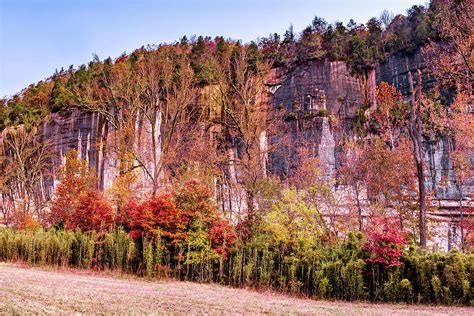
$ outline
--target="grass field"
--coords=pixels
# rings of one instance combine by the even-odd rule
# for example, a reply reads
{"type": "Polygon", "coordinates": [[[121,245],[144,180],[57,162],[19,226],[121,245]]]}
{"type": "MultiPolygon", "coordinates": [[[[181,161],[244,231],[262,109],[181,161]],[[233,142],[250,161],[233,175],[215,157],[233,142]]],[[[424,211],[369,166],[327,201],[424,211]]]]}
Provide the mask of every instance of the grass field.
{"type": "Polygon", "coordinates": [[[166,282],[149,282],[144,280],[110,276],[84,271],[55,271],[36,268],[26,268],[0,262],[0,313],[14,314],[35,313],[90,313],[113,314],[161,313],[250,314],[307,314],[330,315],[451,315],[474,314],[474,308],[417,306],[379,304],[318,301],[307,299],[300,299],[272,293],[263,293],[214,285],[172,281],[166,282]]]}

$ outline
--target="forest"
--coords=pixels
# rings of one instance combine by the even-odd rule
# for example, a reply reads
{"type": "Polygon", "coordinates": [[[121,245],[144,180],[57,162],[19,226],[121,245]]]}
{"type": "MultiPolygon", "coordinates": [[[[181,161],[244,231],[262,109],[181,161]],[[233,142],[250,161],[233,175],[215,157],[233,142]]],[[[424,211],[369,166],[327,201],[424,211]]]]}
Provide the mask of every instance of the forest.
{"type": "Polygon", "coordinates": [[[472,196],[474,139],[473,92],[474,2],[467,0],[432,0],[428,5],[409,8],[406,15],[393,16],[387,11],[365,23],[328,23],[318,16],[298,34],[291,25],[283,35],[273,34],[249,43],[218,37],[184,37],[174,43],[143,47],[114,59],[95,56],[87,65],[58,70],[49,78],[32,85],[0,102],[0,261],[114,271],[156,279],[177,279],[273,290],[326,299],[467,305],[474,305],[474,209],[465,203],[472,196]],[[362,83],[364,97],[349,125],[328,105],[313,111],[294,101],[290,107],[271,103],[271,79],[277,71],[289,72],[305,64],[324,61],[345,63],[353,76],[362,83]],[[43,124],[56,115],[67,115],[73,111],[97,115],[104,137],[97,137],[94,150],[114,161],[114,177],[109,184],[78,148],[71,148],[60,160],[60,168],[53,168],[58,159],[48,138],[40,137],[43,124]],[[432,246],[438,223],[427,215],[436,210],[435,195],[427,184],[427,143],[436,143],[440,138],[449,140],[449,158],[453,179],[446,179],[458,193],[456,205],[460,239],[445,252],[432,246]],[[424,66],[406,73],[408,95],[385,81],[372,88],[369,81],[377,66],[390,56],[408,56],[423,55],[424,66]],[[332,175],[314,149],[310,122],[321,122],[342,135],[338,140],[340,163],[332,175]],[[45,182],[54,183],[54,193],[45,191],[45,182]]]}

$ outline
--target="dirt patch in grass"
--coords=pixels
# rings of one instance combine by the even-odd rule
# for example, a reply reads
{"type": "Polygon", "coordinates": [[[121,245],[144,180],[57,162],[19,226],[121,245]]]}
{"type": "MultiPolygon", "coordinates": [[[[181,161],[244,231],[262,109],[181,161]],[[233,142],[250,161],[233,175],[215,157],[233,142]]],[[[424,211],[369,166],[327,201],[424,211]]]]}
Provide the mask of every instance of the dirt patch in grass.
{"type": "Polygon", "coordinates": [[[175,313],[236,314],[303,314],[338,315],[474,315],[474,309],[465,307],[438,307],[411,305],[399,305],[319,301],[307,299],[299,299],[273,293],[262,293],[241,289],[237,289],[211,284],[201,284],[175,281],[155,282],[125,277],[119,278],[94,272],[64,271],[55,271],[36,268],[29,268],[0,263],[0,313],[57,313],[150,314],[175,313]]]}

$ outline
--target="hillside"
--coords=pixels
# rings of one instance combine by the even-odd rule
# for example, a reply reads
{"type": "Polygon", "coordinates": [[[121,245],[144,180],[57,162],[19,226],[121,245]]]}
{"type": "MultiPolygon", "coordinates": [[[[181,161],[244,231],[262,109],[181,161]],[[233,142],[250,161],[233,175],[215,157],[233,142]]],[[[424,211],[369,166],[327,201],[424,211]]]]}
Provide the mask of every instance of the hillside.
{"type": "Polygon", "coordinates": [[[276,34],[248,43],[217,37],[185,37],[174,43],[143,47],[115,59],[95,57],[89,64],[60,70],[50,77],[1,102],[0,117],[0,260],[34,265],[111,271],[138,276],[222,284],[243,288],[269,289],[323,299],[359,300],[471,306],[474,302],[474,99],[472,83],[474,64],[474,2],[433,0],[427,6],[412,6],[405,16],[371,18],[366,24],[336,22],[330,25],[318,16],[299,34],[290,27],[282,37],[276,34]]]}

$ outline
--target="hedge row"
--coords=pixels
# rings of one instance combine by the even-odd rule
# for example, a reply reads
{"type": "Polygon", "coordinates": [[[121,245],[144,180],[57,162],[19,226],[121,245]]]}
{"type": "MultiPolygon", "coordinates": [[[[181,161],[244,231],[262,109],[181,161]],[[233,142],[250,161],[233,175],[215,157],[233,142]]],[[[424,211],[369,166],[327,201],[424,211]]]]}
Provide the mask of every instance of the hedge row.
{"type": "Polygon", "coordinates": [[[102,270],[111,270],[153,278],[176,278],[184,280],[219,283],[240,287],[268,288],[318,298],[345,300],[363,300],[395,302],[474,305],[474,255],[451,252],[447,254],[426,252],[421,254],[413,247],[405,251],[401,259],[403,264],[395,268],[367,262],[362,245],[362,235],[351,234],[344,243],[332,245],[321,245],[303,253],[288,253],[263,241],[257,237],[234,248],[226,259],[220,256],[201,239],[198,243],[192,239],[179,251],[181,258],[173,257],[166,251],[160,238],[151,243],[141,239],[134,240],[123,230],[101,234],[51,229],[47,230],[21,231],[3,228],[0,232],[0,261],[21,261],[33,265],[47,265],[102,270]]]}

